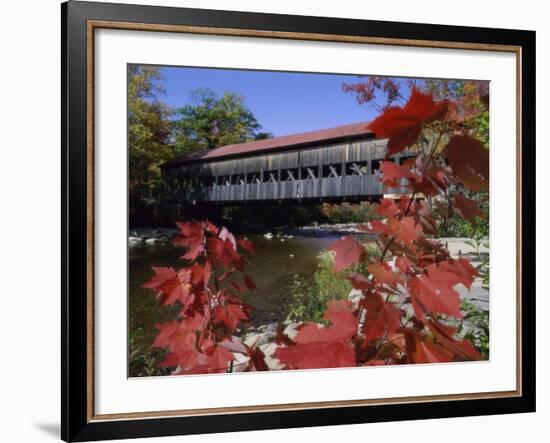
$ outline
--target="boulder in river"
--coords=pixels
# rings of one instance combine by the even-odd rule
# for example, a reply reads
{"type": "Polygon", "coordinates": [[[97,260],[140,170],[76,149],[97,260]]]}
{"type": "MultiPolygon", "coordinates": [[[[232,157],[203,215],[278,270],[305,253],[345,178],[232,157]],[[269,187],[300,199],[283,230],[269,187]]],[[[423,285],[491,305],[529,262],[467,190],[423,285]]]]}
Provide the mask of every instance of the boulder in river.
{"type": "Polygon", "coordinates": [[[128,239],[128,243],[130,247],[139,245],[143,243],[143,239],[139,237],[130,236],[128,239]]]}

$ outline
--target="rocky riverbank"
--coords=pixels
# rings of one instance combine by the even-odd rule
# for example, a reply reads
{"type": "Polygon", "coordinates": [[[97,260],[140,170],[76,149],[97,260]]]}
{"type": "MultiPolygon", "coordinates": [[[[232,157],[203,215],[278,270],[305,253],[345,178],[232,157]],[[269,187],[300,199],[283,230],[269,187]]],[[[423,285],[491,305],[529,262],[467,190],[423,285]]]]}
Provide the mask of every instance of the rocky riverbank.
{"type": "MultiPolygon", "coordinates": [[[[274,356],[275,352],[279,346],[275,341],[279,324],[274,322],[254,328],[250,328],[244,336],[244,343],[250,347],[255,346],[262,350],[265,356],[265,361],[270,370],[277,370],[282,368],[278,360],[274,356]]],[[[286,321],[281,324],[284,328],[282,332],[292,339],[298,334],[297,328],[298,324],[288,321],[286,321]]],[[[239,354],[235,354],[237,358],[235,365],[236,369],[243,365],[249,360],[246,356],[239,354]]]]}
{"type": "MultiPolygon", "coordinates": [[[[288,228],[281,228],[256,232],[262,235],[267,239],[289,239],[295,237],[330,237],[348,235],[357,235],[370,236],[360,228],[361,224],[353,223],[325,224],[312,223],[311,225],[288,228]]],[[[177,235],[177,230],[174,228],[137,228],[129,230],[128,246],[153,245],[157,243],[165,243],[177,235]]],[[[466,238],[440,238],[439,241],[445,245],[453,257],[462,256],[467,256],[475,262],[478,257],[478,253],[485,254],[489,253],[488,245],[488,240],[482,242],[478,251],[470,244],[470,240],[466,238]]]]}
{"type": "Polygon", "coordinates": [[[312,223],[311,225],[281,230],[286,234],[300,236],[319,237],[323,237],[354,234],[365,234],[365,232],[360,229],[361,224],[355,223],[322,224],[312,223]]]}
{"type": "MultiPolygon", "coordinates": [[[[353,234],[358,235],[367,235],[359,228],[359,224],[355,223],[329,224],[322,224],[314,223],[310,225],[290,228],[284,227],[260,231],[256,232],[268,239],[277,238],[283,239],[297,237],[329,237],[347,235],[353,234]]],[[[177,230],[172,228],[136,228],[130,230],[128,241],[130,247],[145,245],[164,244],[177,235],[177,230]]]]}
{"type": "Polygon", "coordinates": [[[177,230],[172,228],[136,228],[129,231],[128,243],[130,247],[142,245],[152,245],[158,243],[165,243],[177,235],[177,230]]]}

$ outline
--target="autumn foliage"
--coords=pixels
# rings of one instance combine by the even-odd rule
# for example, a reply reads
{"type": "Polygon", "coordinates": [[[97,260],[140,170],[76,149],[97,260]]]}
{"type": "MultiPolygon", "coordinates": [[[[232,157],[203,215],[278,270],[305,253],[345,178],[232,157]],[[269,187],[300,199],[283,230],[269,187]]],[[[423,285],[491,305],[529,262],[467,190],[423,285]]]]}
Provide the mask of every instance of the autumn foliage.
{"type": "Polygon", "coordinates": [[[164,306],[176,304],[182,308],[177,320],[157,325],[159,333],[152,346],[166,348],[170,351],[161,365],[174,368],[174,374],[214,373],[232,371],[236,352],[246,355],[251,358],[241,370],[265,369],[263,363],[257,357],[259,350],[245,345],[234,335],[239,326],[249,321],[252,308],[236,295],[242,292],[254,290],[256,286],[251,277],[244,273],[247,260],[243,253],[254,254],[254,246],[250,241],[234,237],[226,228],[220,229],[207,221],[201,222],[192,221],[177,224],[180,233],[173,241],[174,245],[186,248],[186,253],[181,257],[188,265],[180,269],[168,268],[153,268],[155,275],[143,287],[155,290],[159,303],[164,306]]]}
{"type": "MultiPolygon", "coordinates": [[[[387,157],[380,167],[380,181],[389,188],[400,186],[410,190],[396,199],[382,199],[376,211],[383,218],[366,223],[361,229],[377,241],[380,253],[374,254],[361,242],[349,235],[333,243],[335,272],[347,270],[349,280],[360,296],[351,300],[328,302],[323,324],[310,322],[299,325],[293,337],[287,336],[280,327],[275,340],[278,346],[273,356],[286,369],[304,369],[477,360],[482,358],[471,342],[458,336],[456,331],[462,320],[461,302],[457,287],[461,285],[470,289],[478,273],[466,257],[453,258],[437,239],[438,223],[433,213],[433,206],[444,205],[469,222],[482,215],[477,205],[464,191],[487,191],[489,182],[488,151],[464,126],[454,103],[446,100],[435,102],[431,96],[414,89],[404,107],[389,107],[369,125],[377,137],[388,139],[387,157]],[[406,150],[415,154],[401,165],[390,157],[406,150]]],[[[167,348],[170,352],[162,364],[174,368],[174,373],[195,373],[262,370],[268,369],[263,352],[259,347],[245,345],[238,337],[238,327],[249,320],[252,308],[239,298],[238,294],[255,288],[254,282],[244,272],[247,261],[243,253],[254,253],[253,245],[245,239],[237,239],[224,228],[220,229],[207,222],[178,223],[180,234],[173,244],[187,248],[183,258],[188,265],[182,269],[154,268],[156,275],[143,286],[154,290],[161,305],[181,304],[181,314],[175,321],[158,325],[159,333],[153,346],[167,348]],[[233,365],[239,353],[241,364],[233,365]]]]}

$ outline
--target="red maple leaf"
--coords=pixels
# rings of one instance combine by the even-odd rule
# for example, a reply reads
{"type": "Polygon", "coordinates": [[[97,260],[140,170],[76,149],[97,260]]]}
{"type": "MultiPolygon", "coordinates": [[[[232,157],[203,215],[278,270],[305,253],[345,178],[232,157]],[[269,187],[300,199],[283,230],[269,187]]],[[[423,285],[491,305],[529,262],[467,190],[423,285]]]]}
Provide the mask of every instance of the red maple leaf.
{"type": "Polygon", "coordinates": [[[366,299],[364,305],[366,309],[365,328],[366,334],[365,341],[368,342],[382,337],[387,334],[390,337],[397,332],[400,326],[401,312],[391,303],[387,303],[380,294],[370,294],[366,299]]]}
{"type": "Polygon", "coordinates": [[[444,118],[448,108],[448,101],[442,101],[436,104],[430,94],[424,94],[419,92],[414,88],[407,103],[404,107],[389,107],[369,125],[369,129],[373,131],[378,138],[389,138],[386,157],[388,157],[402,151],[407,147],[416,143],[422,129],[423,125],[444,118]]]}
{"type": "Polygon", "coordinates": [[[205,352],[206,359],[201,359],[200,363],[206,367],[208,372],[212,373],[227,372],[228,365],[231,361],[235,360],[235,356],[228,350],[225,347],[214,344],[206,349],[205,352]]]}
{"type": "Polygon", "coordinates": [[[373,282],[367,277],[361,274],[357,273],[352,273],[352,274],[347,277],[347,278],[351,283],[353,287],[354,288],[360,290],[366,290],[373,286],[373,282]]]}
{"type": "Polygon", "coordinates": [[[209,221],[207,220],[206,220],[202,222],[202,224],[203,228],[209,233],[214,235],[218,234],[219,230],[218,227],[217,227],[209,221]]]}
{"type": "Polygon", "coordinates": [[[156,327],[159,331],[159,333],[151,346],[154,347],[168,347],[172,341],[172,337],[179,331],[180,324],[177,320],[161,324],[157,324],[156,327]]]}
{"type": "Polygon", "coordinates": [[[450,140],[444,150],[446,156],[454,174],[460,179],[465,186],[474,191],[479,191],[488,190],[489,184],[489,150],[479,141],[469,136],[455,135],[450,140]]]}
{"type": "Polygon", "coordinates": [[[389,219],[388,224],[392,230],[395,235],[397,240],[407,245],[411,245],[418,237],[418,236],[422,231],[422,226],[419,224],[417,224],[414,218],[409,216],[401,219],[389,219]]]}
{"type": "Polygon", "coordinates": [[[380,202],[376,209],[377,214],[388,218],[396,216],[400,211],[400,209],[393,199],[384,198],[380,202]]]}
{"type": "Polygon", "coordinates": [[[230,241],[233,248],[236,252],[237,247],[237,243],[235,238],[233,234],[228,231],[227,228],[223,227],[219,233],[218,236],[222,241],[228,240],[230,241]]]}
{"type": "Polygon", "coordinates": [[[450,259],[431,265],[426,269],[431,279],[435,280],[439,280],[442,284],[446,284],[454,286],[458,284],[463,284],[466,288],[470,289],[475,277],[479,275],[479,273],[471,264],[469,260],[463,257],[456,259],[450,259]]]}
{"type": "Polygon", "coordinates": [[[176,369],[172,374],[193,374],[208,373],[209,369],[206,363],[208,360],[206,356],[197,349],[191,346],[189,349],[183,350],[176,352],[169,353],[161,364],[161,366],[176,367],[176,369]]]}
{"type": "Polygon", "coordinates": [[[190,242],[194,242],[199,241],[204,237],[204,227],[202,223],[194,221],[190,221],[186,222],[176,222],[176,226],[177,226],[180,232],[179,233],[183,238],[190,242]]]}
{"type": "Polygon", "coordinates": [[[332,301],[333,305],[329,307],[323,318],[331,322],[331,326],[326,327],[315,323],[305,323],[299,328],[299,332],[294,339],[295,343],[303,344],[313,342],[317,342],[346,340],[350,338],[356,333],[357,327],[357,320],[349,308],[342,310],[336,310],[333,303],[339,303],[344,301],[332,301]]]}
{"type": "Polygon", "coordinates": [[[421,225],[425,233],[427,233],[436,235],[438,223],[433,216],[431,206],[425,203],[419,204],[412,204],[410,213],[417,223],[421,225]]]}
{"type": "Polygon", "coordinates": [[[220,304],[213,309],[212,314],[212,318],[214,322],[227,326],[229,329],[234,330],[239,323],[249,321],[248,309],[249,307],[239,299],[230,296],[224,292],[221,292],[219,300],[220,304]]]}
{"type": "Polygon", "coordinates": [[[402,272],[406,274],[413,266],[413,264],[411,260],[405,256],[397,256],[395,262],[395,266],[402,272]]]}
{"type": "Polygon", "coordinates": [[[454,354],[453,360],[457,361],[472,360],[481,360],[481,355],[473,346],[469,340],[457,339],[453,336],[456,334],[457,328],[444,325],[436,320],[430,319],[426,324],[437,340],[441,345],[454,354]]]}
{"type": "Polygon", "coordinates": [[[451,272],[454,272],[462,276],[463,280],[459,281],[469,289],[470,289],[475,277],[479,276],[480,274],[477,269],[473,267],[469,259],[462,257],[458,258],[458,259],[450,261],[449,266],[452,267],[451,272]]]}
{"type": "Polygon", "coordinates": [[[213,314],[213,319],[217,322],[224,324],[231,329],[235,329],[238,324],[243,321],[247,321],[248,317],[243,308],[237,305],[228,305],[226,306],[220,306],[214,309],[213,314]]]}
{"type": "Polygon", "coordinates": [[[380,166],[380,170],[382,173],[381,180],[384,185],[391,187],[397,187],[401,185],[401,179],[412,179],[416,176],[407,169],[392,161],[383,161],[380,166]]]}
{"type": "Polygon", "coordinates": [[[242,277],[244,278],[244,282],[247,288],[251,291],[255,289],[257,289],[257,287],[255,283],[251,277],[248,275],[246,274],[242,277]]]}
{"type": "Polygon", "coordinates": [[[176,278],[177,274],[176,270],[171,267],[152,267],[155,274],[151,279],[142,285],[142,287],[159,291],[162,289],[160,289],[166,282],[176,278]]]}
{"type": "Polygon", "coordinates": [[[413,191],[418,194],[422,194],[425,196],[433,196],[438,195],[440,191],[434,182],[430,178],[427,174],[421,176],[415,177],[415,180],[409,180],[408,187],[413,191]]]}
{"type": "Polygon", "coordinates": [[[352,367],[356,366],[355,352],[350,344],[337,341],[333,342],[316,342],[301,344],[294,346],[279,348],[275,351],[275,356],[281,363],[290,369],[310,369],[325,368],[352,367]]]}
{"type": "Polygon", "coordinates": [[[191,282],[196,285],[203,287],[208,284],[212,275],[212,271],[210,263],[206,262],[202,267],[199,263],[195,263],[190,267],[188,268],[191,273],[191,282]]]}
{"type": "Polygon", "coordinates": [[[188,251],[181,258],[192,261],[204,252],[204,224],[199,222],[192,221],[190,222],[177,222],[176,224],[179,229],[179,235],[171,242],[176,246],[188,247],[188,251]]]}
{"type": "Polygon", "coordinates": [[[476,217],[482,217],[484,216],[483,212],[479,209],[478,204],[472,200],[465,197],[459,194],[456,194],[452,202],[453,209],[465,220],[471,222],[475,222],[476,217]]]}
{"type": "Polygon", "coordinates": [[[195,348],[177,352],[168,355],[165,361],[170,363],[170,366],[178,366],[177,374],[194,374],[217,373],[227,372],[229,363],[235,359],[235,355],[225,348],[209,340],[204,340],[202,351],[195,348]]]}
{"type": "Polygon", "coordinates": [[[380,284],[386,284],[392,286],[403,283],[403,278],[401,274],[392,270],[387,263],[383,262],[384,263],[373,263],[367,267],[368,271],[372,274],[376,282],[380,284]]]}
{"type": "Polygon", "coordinates": [[[354,306],[349,300],[332,300],[327,303],[327,310],[322,318],[331,322],[332,327],[335,327],[339,331],[333,330],[331,331],[333,337],[343,333],[342,339],[350,338],[355,334],[358,323],[354,313],[354,306]]]}
{"type": "Polygon", "coordinates": [[[280,324],[277,328],[276,335],[274,341],[277,345],[282,346],[291,346],[295,345],[295,342],[284,332],[286,328],[286,326],[282,324],[280,324]]]}
{"type": "Polygon", "coordinates": [[[338,272],[354,264],[358,264],[361,260],[365,251],[363,246],[356,240],[352,237],[348,236],[338,240],[329,248],[336,253],[334,261],[334,270],[338,272]]]}
{"type": "Polygon", "coordinates": [[[452,281],[447,280],[440,274],[434,273],[409,279],[408,286],[413,298],[412,303],[418,318],[422,320],[425,318],[425,313],[431,312],[450,315],[457,318],[462,319],[462,314],[460,310],[460,300],[458,292],[453,289],[452,281]]]}
{"type": "Polygon", "coordinates": [[[239,239],[237,241],[238,246],[244,249],[250,253],[253,254],[255,253],[255,247],[253,243],[250,240],[243,238],[239,239]]]}
{"type": "MultiPolygon", "coordinates": [[[[204,253],[204,244],[202,243],[193,243],[191,244],[190,244],[188,249],[186,253],[182,256],[179,258],[186,260],[193,261],[197,259],[200,255],[204,253]]],[[[180,240],[180,244],[181,246],[181,242],[180,240]]]]}
{"type": "Polygon", "coordinates": [[[266,357],[264,353],[258,346],[253,346],[248,349],[249,360],[245,369],[244,370],[245,372],[260,371],[269,371],[269,368],[265,360],[266,357]]]}
{"type": "Polygon", "coordinates": [[[357,333],[358,322],[353,312],[353,304],[348,301],[330,301],[324,318],[332,323],[329,327],[313,323],[307,323],[300,328],[298,333],[294,340],[295,345],[277,349],[275,356],[281,363],[289,368],[300,369],[335,367],[347,367],[356,365],[355,354],[350,340],[357,333]]]}
{"type": "Polygon", "coordinates": [[[393,232],[388,224],[383,222],[379,220],[372,220],[371,222],[370,220],[368,227],[368,231],[372,232],[374,234],[385,236],[390,236],[394,233],[393,232]]]}
{"type": "Polygon", "coordinates": [[[188,303],[192,287],[190,282],[191,276],[191,272],[183,268],[177,272],[173,268],[163,267],[153,267],[155,274],[149,281],[142,285],[142,287],[155,290],[160,300],[160,304],[164,306],[168,305],[172,305],[178,300],[184,304],[188,303]]]}
{"type": "Polygon", "coordinates": [[[239,269],[243,269],[245,263],[244,258],[237,253],[233,244],[230,238],[221,239],[216,237],[209,237],[207,241],[207,247],[208,253],[213,260],[220,263],[226,267],[233,265],[239,269]]]}
{"type": "Polygon", "coordinates": [[[408,329],[404,332],[406,343],[406,351],[411,363],[428,363],[447,362],[451,361],[453,357],[453,353],[442,346],[441,345],[429,340],[424,336],[413,330],[408,329]]]}
{"type": "Polygon", "coordinates": [[[180,352],[187,349],[195,347],[196,336],[194,331],[201,329],[205,318],[199,314],[185,318],[180,321],[173,321],[161,324],[157,324],[156,328],[160,331],[152,345],[152,347],[169,347],[172,351],[176,351],[180,352]]]}
{"type": "Polygon", "coordinates": [[[415,180],[411,180],[409,183],[410,188],[417,193],[421,193],[427,196],[434,196],[447,189],[450,183],[448,175],[450,171],[449,167],[433,166],[424,171],[421,175],[415,176],[415,180]]]}

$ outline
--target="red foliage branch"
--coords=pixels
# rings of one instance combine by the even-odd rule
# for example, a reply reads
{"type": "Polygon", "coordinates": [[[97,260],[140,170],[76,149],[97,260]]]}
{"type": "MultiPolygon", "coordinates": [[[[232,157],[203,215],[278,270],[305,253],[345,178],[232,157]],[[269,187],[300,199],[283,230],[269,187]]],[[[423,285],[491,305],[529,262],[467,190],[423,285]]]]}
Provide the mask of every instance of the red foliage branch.
{"type": "Polygon", "coordinates": [[[387,160],[381,163],[381,182],[388,187],[407,186],[411,194],[397,199],[383,199],[376,210],[385,220],[373,221],[364,226],[365,231],[378,237],[382,253],[378,255],[368,254],[365,246],[352,237],[343,237],[330,247],[335,252],[334,271],[340,271],[352,267],[367,268],[366,274],[352,273],[349,278],[354,288],[362,293],[357,302],[332,302],[324,317],[332,324],[327,327],[311,323],[302,325],[292,343],[276,351],[275,355],[287,369],[460,361],[482,359],[469,340],[458,338],[456,325],[462,320],[460,296],[455,287],[460,284],[470,289],[478,273],[466,258],[453,259],[442,244],[428,237],[437,233],[437,225],[428,202],[419,200],[418,196],[450,198],[455,212],[468,221],[481,214],[475,203],[460,192],[463,187],[475,191],[488,190],[488,151],[481,143],[466,133],[463,126],[453,120],[456,113],[448,111],[455,105],[446,101],[434,102],[432,96],[414,90],[404,107],[389,107],[369,126],[379,138],[388,138],[387,160]],[[399,165],[388,157],[424,142],[416,158],[399,165]],[[444,140],[447,144],[442,150],[440,145],[444,140]]]}
{"type": "Polygon", "coordinates": [[[186,252],[182,257],[188,264],[180,269],[168,268],[153,268],[155,275],[143,287],[154,290],[161,306],[178,304],[181,308],[177,320],[157,325],[159,333],[152,346],[166,348],[170,351],[161,365],[174,368],[173,374],[181,374],[230,372],[236,370],[267,370],[260,350],[246,345],[235,335],[240,325],[249,321],[252,308],[235,294],[256,289],[253,279],[243,271],[248,261],[241,252],[254,253],[254,246],[249,240],[237,238],[225,228],[220,229],[207,221],[178,222],[179,234],[173,241],[174,245],[186,248],[186,252]],[[237,367],[234,363],[238,354],[245,356],[237,367]]]}

